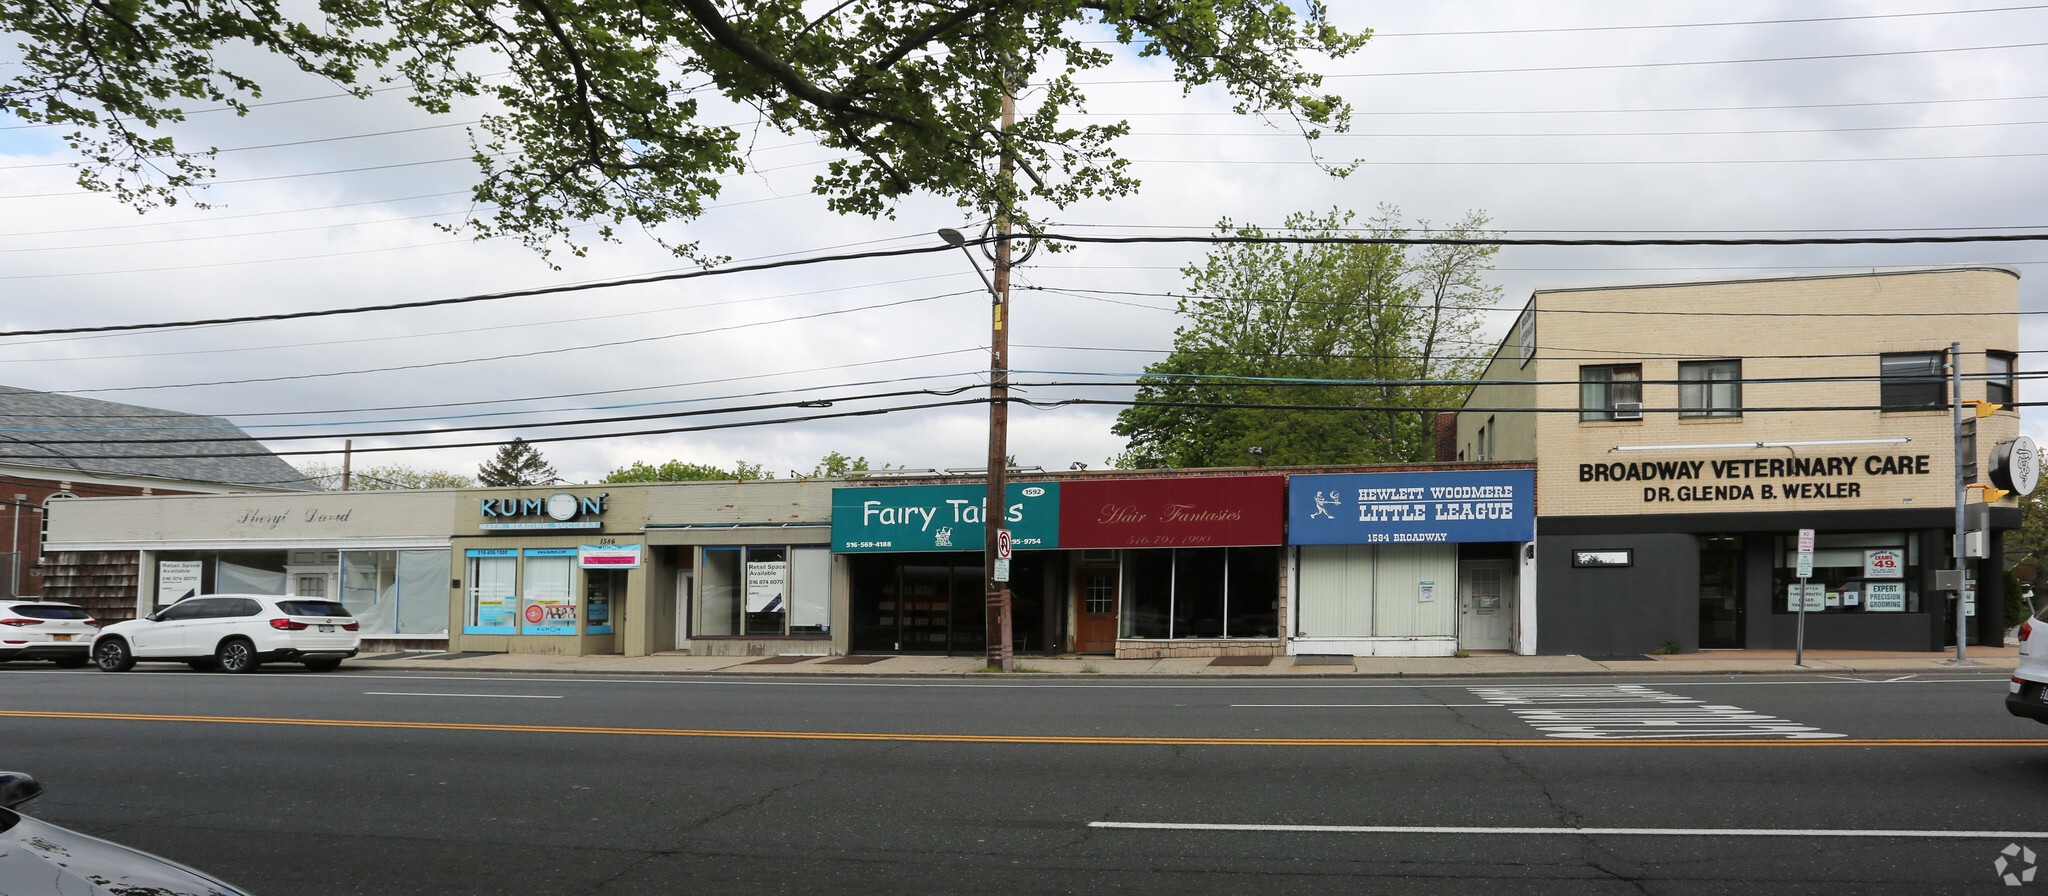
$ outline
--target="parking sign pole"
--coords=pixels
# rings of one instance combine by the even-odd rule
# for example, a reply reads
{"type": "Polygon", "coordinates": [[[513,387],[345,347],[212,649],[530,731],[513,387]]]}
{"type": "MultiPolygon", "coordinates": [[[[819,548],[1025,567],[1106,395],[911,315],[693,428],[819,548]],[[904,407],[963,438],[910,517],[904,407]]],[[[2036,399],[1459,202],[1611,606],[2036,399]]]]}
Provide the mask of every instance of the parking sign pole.
{"type": "Polygon", "coordinates": [[[1811,576],[1813,552],[1815,538],[1813,529],[1800,529],[1798,535],[1798,545],[1797,572],[1798,581],[1797,606],[1797,621],[1795,637],[1795,665],[1803,666],[1803,648],[1808,589],[1808,580],[1811,576]]]}

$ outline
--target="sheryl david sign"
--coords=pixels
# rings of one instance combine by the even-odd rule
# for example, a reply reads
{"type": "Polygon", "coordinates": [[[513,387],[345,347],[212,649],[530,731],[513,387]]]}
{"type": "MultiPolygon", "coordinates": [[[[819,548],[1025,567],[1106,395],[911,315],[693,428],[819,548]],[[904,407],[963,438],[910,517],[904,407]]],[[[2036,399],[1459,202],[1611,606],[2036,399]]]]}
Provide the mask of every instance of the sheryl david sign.
{"type": "MultiPolygon", "coordinates": [[[[833,488],[832,549],[836,552],[982,551],[987,488],[980,484],[833,488]]],[[[1060,485],[1052,482],[1006,483],[1006,505],[1002,525],[1012,532],[1012,545],[1019,550],[1058,548],[1060,485]]]]}
{"type": "Polygon", "coordinates": [[[1288,487],[1289,544],[1392,544],[1533,541],[1535,529],[1534,499],[1535,475],[1533,470],[1487,470],[1310,475],[1291,476],[1288,487]]]}

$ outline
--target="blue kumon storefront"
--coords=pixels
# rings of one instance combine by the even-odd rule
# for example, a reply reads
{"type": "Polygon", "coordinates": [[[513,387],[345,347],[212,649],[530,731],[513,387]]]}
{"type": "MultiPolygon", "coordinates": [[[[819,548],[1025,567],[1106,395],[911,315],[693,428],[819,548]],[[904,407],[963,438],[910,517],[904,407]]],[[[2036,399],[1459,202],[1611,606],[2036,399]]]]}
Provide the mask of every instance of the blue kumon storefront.
{"type": "Polygon", "coordinates": [[[1287,519],[1294,588],[1287,652],[1297,655],[1404,656],[1451,656],[1462,650],[1501,650],[1524,654],[1535,653],[1535,471],[1529,468],[1291,475],[1289,479],[1287,519]]]}

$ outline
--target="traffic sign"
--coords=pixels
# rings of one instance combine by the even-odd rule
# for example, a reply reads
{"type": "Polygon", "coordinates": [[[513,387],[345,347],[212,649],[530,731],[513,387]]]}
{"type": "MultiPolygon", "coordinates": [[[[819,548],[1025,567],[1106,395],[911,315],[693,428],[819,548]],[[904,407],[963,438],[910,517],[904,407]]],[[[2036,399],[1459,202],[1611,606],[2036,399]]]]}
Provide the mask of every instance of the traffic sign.
{"type": "Polygon", "coordinates": [[[996,555],[999,560],[1008,560],[1012,558],[1011,534],[1009,529],[997,529],[996,538],[997,550],[996,555]]]}

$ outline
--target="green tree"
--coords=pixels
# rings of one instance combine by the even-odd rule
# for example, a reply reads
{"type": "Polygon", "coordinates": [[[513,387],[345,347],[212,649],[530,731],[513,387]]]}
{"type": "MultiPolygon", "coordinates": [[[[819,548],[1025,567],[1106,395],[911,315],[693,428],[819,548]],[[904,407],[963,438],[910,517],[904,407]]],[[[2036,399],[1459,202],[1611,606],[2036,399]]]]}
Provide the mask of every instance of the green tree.
{"type": "MultiPolygon", "coordinates": [[[[881,217],[915,191],[946,196],[986,216],[1033,199],[1061,207],[1084,198],[1124,195],[1138,186],[1113,146],[1128,124],[1072,121],[1087,99],[1074,77],[1112,62],[1111,40],[1167,72],[1186,89],[1213,84],[1229,92],[1239,112],[1289,116],[1307,139],[1348,128],[1350,107],[1301,64],[1301,56],[1343,57],[1361,48],[1368,36],[1336,30],[1316,0],[1065,0],[810,4],[762,0],[386,2],[382,0],[193,0],[169,3],[38,0],[0,5],[0,28],[19,44],[20,58],[0,86],[0,109],[26,121],[66,125],[83,162],[80,183],[142,208],[176,201],[212,176],[212,150],[193,153],[163,133],[196,105],[223,105],[243,115],[266,88],[237,63],[253,47],[365,97],[383,83],[401,83],[416,107],[440,115],[479,97],[490,109],[473,131],[476,213],[461,226],[480,236],[510,235],[545,253],[557,239],[580,253],[568,229],[585,221],[602,222],[601,239],[625,222],[640,226],[695,219],[719,192],[718,176],[749,171],[759,128],[812,137],[838,155],[812,185],[833,211],[881,217]],[[720,97],[754,112],[758,125],[705,122],[704,101],[720,97]],[[1030,104],[1011,129],[996,128],[1002,98],[1027,84],[1030,104]],[[993,161],[1007,151],[1031,176],[1013,181],[993,161]]],[[[694,243],[670,247],[695,258],[694,243]]]]}
{"type": "Polygon", "coordinates": [[[657,466],[641,461],[611,471],[601,481],[605,483],[632,483],[755,480],[776,478],[761,465],[740,461],[730,470],[706,464],[685,463],[679,460],[671,460],[657,466]]]}
{"type": "Polygon", "coordinates": [[[887,464],[871,467],[865,456],[857,457],[849,457],[835,450],[823,457],[810,474],[810,478],[843,477],[851,473],[890,469],[891,465],[887,464]]]}
{"type": "MultiPolygon", "coordinates": [[[[1424,461],[1433,457],[1433,410],[1455,408],[1470,387],[1446,381],[1473,379],[1484,364],[1472,339],[1500,290],[1485,283],[1496,246],[1451,244],[1415,249],[1384,243],[1239,243],[1219,243],[1203,265],[1184,268],[1188,291],[1178,308],[1188,322],[1177,331],[1174,353],[1146,369],[1134,406],[1121,412],[1112,432],[1130,440],[1115,466],[1131,468],[1424,461]]],[[[1383,206],[1359,234],[1351,213],[1293,214],[1281,233],[1297,237],[1407,237],[1397,209],[1383,206]]],[[[1474,211],[1446,231],[1419,225],[1428,235],[1459,239],[1486,238],[1487,215],[1474,211]]],[[[1218,235],[1264,239],[1258,227],[1233,227],[1225,220],[1218,235]]]]}
{"type": "MultiPolygon", "coordinates": [[[[473,477],[448,471],[419,469],[399,464],[390,464],[351,469],[349,487],[353,490],[382,490],[460,488],[472,487],[478,484],[473,477]]],[[[300,471],[329,491],[342,489],[342,472],[338,465],[321,462],[314,462],[299,466],[300,471]]]]}
{"type": "Polygon", "coordinates": [[[477,478],[481,485],[491,487],[545,485],[560,482],[556,469],[546,462],[538,450],[518,437],[503,446],[494,457],[480,466],[477,478]]]}

